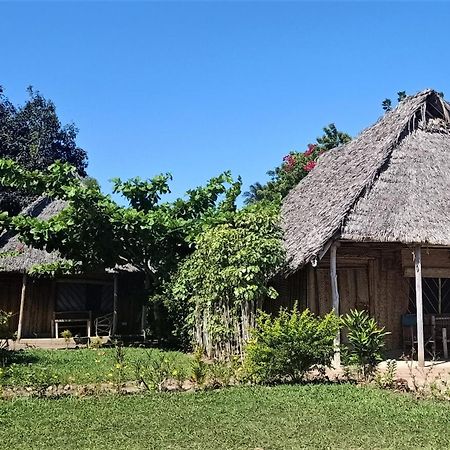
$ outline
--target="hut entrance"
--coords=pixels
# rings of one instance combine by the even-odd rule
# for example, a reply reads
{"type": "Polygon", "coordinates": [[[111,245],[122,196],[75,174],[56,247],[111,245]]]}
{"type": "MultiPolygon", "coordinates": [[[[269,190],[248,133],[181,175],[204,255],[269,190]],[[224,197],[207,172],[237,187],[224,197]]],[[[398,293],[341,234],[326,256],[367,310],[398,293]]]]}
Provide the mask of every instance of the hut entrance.
{"type": "Polygon", "coordinates": [[[84,281],[58,281],[56,285],[56,298],[54,318],[55,327],[54,332],[55,336],[59,338],[59,330],[63,327],[70,330],[74,334],[91,336],[91,326],[95,334],[99,334],[98,328],[101,327],[101,334],[111,334],[114,299],[113,283],[104,282],[84,281]]]}

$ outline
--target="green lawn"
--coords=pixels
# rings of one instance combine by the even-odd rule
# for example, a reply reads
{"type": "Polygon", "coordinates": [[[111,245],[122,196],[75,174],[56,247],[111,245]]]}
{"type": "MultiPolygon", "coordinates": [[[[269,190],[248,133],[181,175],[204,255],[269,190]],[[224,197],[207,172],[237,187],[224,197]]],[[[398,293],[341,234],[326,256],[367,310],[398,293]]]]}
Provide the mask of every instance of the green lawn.
{"type": "Polygon", "coordinates": [[[4,449],[155,449],[224,450],[257,448],[279,450],[310,448],[450,448],[450,404],[430,401],[416,401],[409,396],[349,385],[307,385],[303,386],[257,387],[240,387],[200,393],[156,394],[129,396],[111,396],[54,400],[36,399],[20,399],[0,402],[0,441],[4,449]]]}
{"type": "MultiPolygon", "coordinates": [[[[29,385],[40,381],[44,382],[52,378],[54,383],[71,383],[76,384],[110,382],[116,366],[115,349],[111,348],[102,348],[97,350],[93,349],[48,350],[38,349],[33,349],[11,353],[12,363],[0,378],[0,385],[29,385]]],[[[124,348],[125,356],[125,366],[124,370],[125,380],[135,380],[134,365],[137,360],[147,361],[162,351],[137,348],[124,348]]],[[[174,361],[174,365],[179,366],[189,367],[190,359],[187,355],[179,352],[164,352],[164,356],[174,361]]]]}

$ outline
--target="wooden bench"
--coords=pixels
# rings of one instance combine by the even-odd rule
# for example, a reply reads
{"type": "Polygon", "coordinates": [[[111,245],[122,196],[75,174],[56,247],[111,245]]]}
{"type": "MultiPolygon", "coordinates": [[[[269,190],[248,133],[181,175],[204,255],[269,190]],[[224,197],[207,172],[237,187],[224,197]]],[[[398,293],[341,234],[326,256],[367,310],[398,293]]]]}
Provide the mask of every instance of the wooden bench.
{"type": "Polygon", "coordinates": [[[54,317],[53,321],[55,336],[57,339],[59,336],[59,328],[60,324],[66,324],[70,325],[85,324],[87,333],[87,337],[91,338],[91,329],[92,315],[92,311],[62,311],[58,312],[54,312],[54,317]]]}

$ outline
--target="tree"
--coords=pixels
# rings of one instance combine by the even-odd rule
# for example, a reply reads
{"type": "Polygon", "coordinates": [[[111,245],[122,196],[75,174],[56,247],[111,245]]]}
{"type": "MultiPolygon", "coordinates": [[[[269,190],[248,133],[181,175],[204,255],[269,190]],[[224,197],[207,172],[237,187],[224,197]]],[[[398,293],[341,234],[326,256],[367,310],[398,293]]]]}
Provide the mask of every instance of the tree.
{"type": "Polygon", "coordinates": [[[250,186],[249,191],[244,194],[246,204],[251,204],[263,200],[279,202],[287,195],[289,191],[299,183],[315,166],[318,157],[324,152],[342,145],[350,141],[351,137],[347,134],[338,130],[333,123],[323,129],[324,134],[316,139],[316,143],[308,145],[306,152],[299,152],[293,151],[284,157],[281,165],[266,173],[270,176],[270,180],[266,184],[256,183],[250,186]]]}
{"type": "MultiPolygon", "coordinates": [[[[76,145],[77,129],[74,124],[62,125],[57,115],[55,106],[52,101],[46,99],[38,92],[29,87],[28,89],[29,97],[23,106],[15,107],[4,94],[0,86],[0,158],[9,158],[16,161],[26,168],[43,170],[57,160],[73,165],[80,176],[86,176],[87,153],[76,145]]],[[[0,193],[0,210],[7,211],[12,214],[16,214],[25,206],[31,202],[34,198],[23,191],[10,188],[1,188],[0,193]]]]}
{"type": "Polygon", "coordinates": [[[67,201],[67,207],[58,214],[46,220],[20,215],[15,216],[1,215],[0,225],[20,234],[21,241],[36,248],[59,252],[66,261],[55,264],[36,266],[32,273],[53,275],[58,272],[79,272],[125,265],[129,264],[144,274],[146,282],[145,286],[153,295],[176,268],[180,260],[192,252],[192,242],[205,224],[213,220],[217,214],[236,210],[235,201],[240,192],[241,180],[233,181],[228,171],[211,180],[204,186],[188,191],[186,199],[178,199],[171,203],[161,202],[161,197],[169,191],[170,174],[159,175],[150,180],[136,178],[126,181],[118,179],[113,180],[114,192],[123,196],[128,204],[123,205],[116,203],[110,196],[103,194],[95,183],[85,183],[77,175],[76,169],[66,163],[56,162],[43,171],[26,169],[13,160],[0,160],[0,185],[22,189],[33,195],[42,195],[67,201]]]}
{"type": "Polygon", "coordinates": [[[167,305],[173,316],[177,318],[178,332],[188,340],[205,349],[209,357],[225,358],[235,353],[242,353],[243,347],[249,336],[249,331],[255,324],[255,319],[264,299],[274,299],[277,295],[276,291],[269,285],[269,281],[285,261],[281,241],[281,234],[278,224],[278,209],[275,204],[260,202],[235,212],[229,212],[214,224],[210,224],[195,240],[196,250],[182,262],[167,291],[167,305]]]}

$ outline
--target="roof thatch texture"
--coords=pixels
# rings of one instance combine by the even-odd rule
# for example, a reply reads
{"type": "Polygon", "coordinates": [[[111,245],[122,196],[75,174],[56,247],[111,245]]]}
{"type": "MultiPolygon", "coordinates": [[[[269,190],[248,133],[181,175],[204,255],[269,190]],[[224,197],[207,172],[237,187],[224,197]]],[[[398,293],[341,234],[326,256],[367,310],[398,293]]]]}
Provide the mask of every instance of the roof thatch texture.
{"type": "Polygon", "coordinates": [[[384,115],[376,124],[362,132],[360,136],[344,146],[332,150],[322,156],[311,173],[294,188],[284,200],[282,207],[282,223],[289,266],[292,271],[323,255],[331,241],[336,238],[360,241],[418,243],[450,245],[450,138],[449,125],[450,107],[435,91],[427,90],[401,101],[396,109],[384,115]]]}
{"type": "MultiPolygon", "coordinates": [[[[32,267],[39,264],[46,264],[62,260],[57,252],[48,253],[44,250],[40,250],[27,246],[20,242],[18,235],[10,232],[6,232],[0,238],[0,272],[19,272],[23,273],[27,271],[32,267]]],[[[47,198],[40,198],[34,202],[22,211],[22,214],[38,218],[43,220],[47,220],[51,217],[59,213],[66,206],[66,202],[59,200],[51,200],[47,198]]]]}

